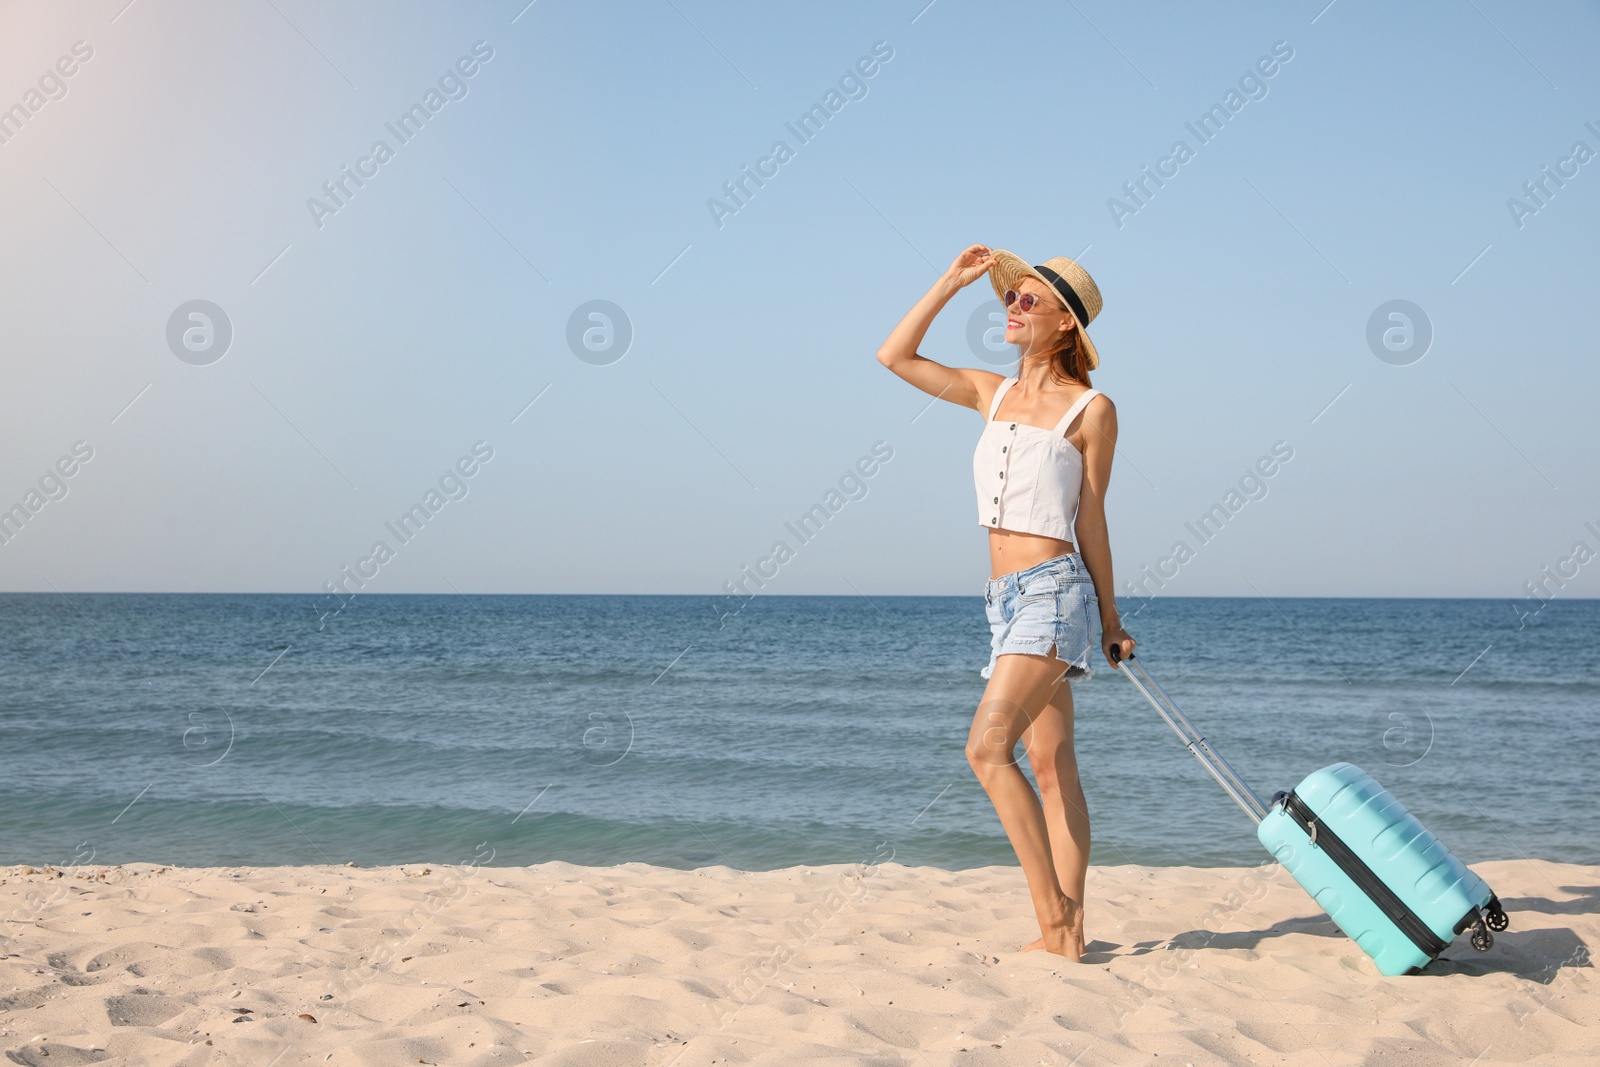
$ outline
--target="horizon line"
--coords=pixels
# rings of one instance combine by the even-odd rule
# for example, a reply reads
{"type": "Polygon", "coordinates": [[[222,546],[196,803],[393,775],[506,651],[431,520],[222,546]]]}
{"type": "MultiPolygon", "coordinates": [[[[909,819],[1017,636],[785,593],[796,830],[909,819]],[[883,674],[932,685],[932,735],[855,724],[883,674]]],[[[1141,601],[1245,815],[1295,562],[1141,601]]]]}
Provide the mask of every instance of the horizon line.
{"type": "MultiPolygon", "coordinates": [[[[361,597],[486,596],[629,596],[725,598],[736,595],[724,592],[706,593],[594,592],[479,592],[450,590],[435,592],[362,592],[348,595],[348,600],[361,597]]],[[[107,590],[72,590],[73,595],[110,596],[243,596],[324,597],[332,595],[324,591],[237,591],[107,590]]],[[[1272,598],[1282,600],[1469,600],[1521,602],[1529,597],[1446,594],[1387,596],[1363,595],[1280,595],[1272,598]]],[[[763,598],[834,598],[870,597],[982,599],[982,593],[921,594],[891,593],[863,594],[855,593],[759,593],[742,598],[748,600],[763,598]]],[[[1146,597],[1131,594],[1125,598],[1128,603],[1161,600],[1228,599],[1265,599],[1261,594],[1168,594],[1146,597]]],[[[0,596],[57,596],[66,594],[58,590],[0,590],[0,596]]],[[[1541,603],[1600,601],[1600,597],[1565,596],[1548,598],[1541,603]]]]}

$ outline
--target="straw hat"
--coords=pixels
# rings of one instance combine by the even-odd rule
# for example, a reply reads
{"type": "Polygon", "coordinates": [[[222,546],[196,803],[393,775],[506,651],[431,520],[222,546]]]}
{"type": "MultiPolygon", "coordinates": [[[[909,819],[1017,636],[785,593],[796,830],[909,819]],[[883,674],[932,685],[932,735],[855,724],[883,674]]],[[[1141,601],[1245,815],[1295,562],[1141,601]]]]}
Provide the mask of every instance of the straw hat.
{"type": "Polygon", "coordinates": [[[996,293],[1003,302],[1006,290],[1016,290],[1022,277],[1032,277],[1060,296],[1076,321],[1084,347],[1088,369],[1095,369],[1099,363],[1097,351],[1085,328],[1099,313],[1102,307],[1102,297],[1095,282],[1077,262],[1067,257],[1056,257],[1034,266],[1007,250],[995,250],[990,254],[993,262],[988,275],[996,293]]]}

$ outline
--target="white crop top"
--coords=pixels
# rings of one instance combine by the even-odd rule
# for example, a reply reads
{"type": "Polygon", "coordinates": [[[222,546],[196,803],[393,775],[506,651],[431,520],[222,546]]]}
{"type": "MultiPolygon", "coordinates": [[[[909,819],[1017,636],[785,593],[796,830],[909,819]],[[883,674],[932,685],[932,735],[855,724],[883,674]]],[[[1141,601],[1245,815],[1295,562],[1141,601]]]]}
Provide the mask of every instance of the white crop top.
{"type": "Polygon", "coordinates": [[[974,469],[980,525],[1074,541],[1074,526],[1082,483],[1083,457],[1065,437],[1066,428],[1100,391],[1090,388],[1076,401],[1052,430],[1011,421],[993,421],[1005,394],[1018,379],[1006,378],[995,391],[986,425],[975,450],[974,469]]]}

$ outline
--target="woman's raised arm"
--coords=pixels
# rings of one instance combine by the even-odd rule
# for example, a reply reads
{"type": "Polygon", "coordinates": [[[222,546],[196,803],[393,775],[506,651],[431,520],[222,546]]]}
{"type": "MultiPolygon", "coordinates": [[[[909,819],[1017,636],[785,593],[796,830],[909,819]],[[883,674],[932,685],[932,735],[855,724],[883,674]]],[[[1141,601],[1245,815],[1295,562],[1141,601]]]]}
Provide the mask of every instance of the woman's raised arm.
{"type": "Polygon", "coordinates": [[[879,362],[916,387],[941,399],[982,412],[982,397],[991,395],[1003,377],[992,372],[971,368],[952,368],[921,356],[916,351],[936,315],[959,290],[987,272],[992,262],[988,246],[973,245],[962,252],[947,270],[896,326],[876,354],[879,362]]]}

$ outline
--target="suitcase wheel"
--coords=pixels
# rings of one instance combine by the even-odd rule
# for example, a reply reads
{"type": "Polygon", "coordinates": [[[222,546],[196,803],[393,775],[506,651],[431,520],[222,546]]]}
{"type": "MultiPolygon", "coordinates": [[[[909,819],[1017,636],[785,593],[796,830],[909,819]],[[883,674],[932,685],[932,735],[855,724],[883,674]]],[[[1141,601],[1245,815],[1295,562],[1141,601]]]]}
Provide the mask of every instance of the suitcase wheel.
{"type": "Polygon", "coordinates": [[[1492,930],[1498,932],[1505,931],[1509,926],[1509,918],[1503,909],[1497,897],[1491,897],[1487,907],[1486,925],[1492,930]]]}
{"type": "Polygon", "coordinates": [[[1493,935],[1481,919],[1473,928],[1470,938],[1470,943],[1473,949],[1479,952],[1486,952],[1493,946],[1494,940],[1493,935]]]}

